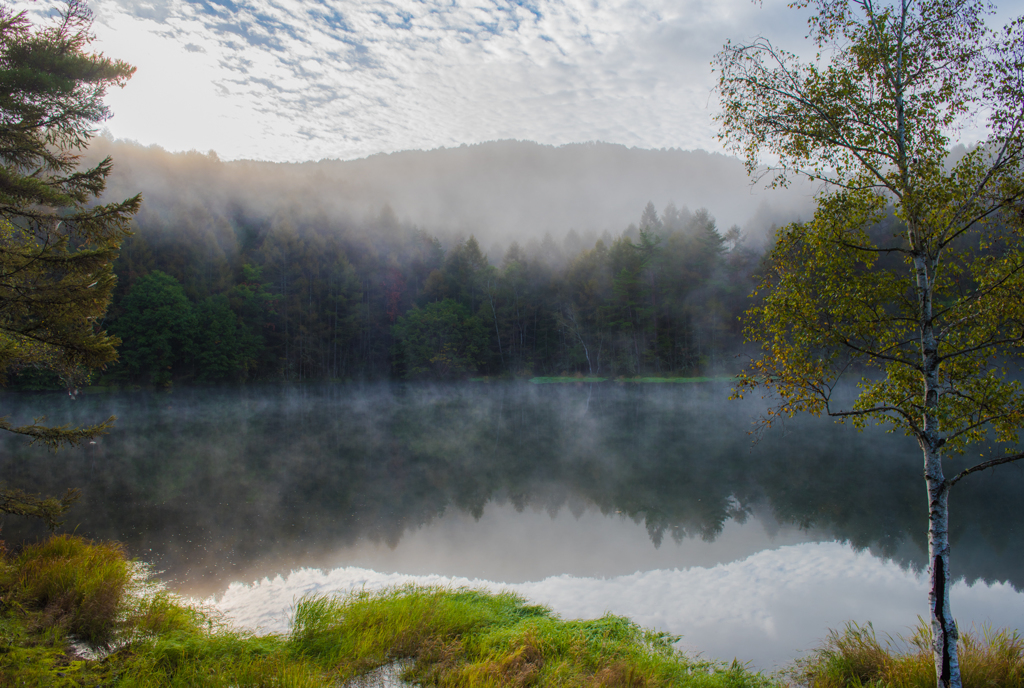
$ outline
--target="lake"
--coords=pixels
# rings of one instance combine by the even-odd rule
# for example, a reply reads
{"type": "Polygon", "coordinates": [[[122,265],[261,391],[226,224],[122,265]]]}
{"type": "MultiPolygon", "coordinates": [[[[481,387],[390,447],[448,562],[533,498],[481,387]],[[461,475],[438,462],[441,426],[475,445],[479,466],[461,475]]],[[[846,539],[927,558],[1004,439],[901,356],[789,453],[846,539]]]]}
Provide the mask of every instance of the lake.
{"type": "MultiPolygon", "coordinates": [[[[53,453],[12,436],[1,438],[0,477],[7,485],[56,495],[77,486],[83,497],[67,515],[64,530],[93,538],[119,540],[133,556],[149,561],[173,590],[215,603],[239,625],[284,631],[290,606],[299,595],[419,582],[509,588],[568,617],[624,614],[645,625],[683,635],[683,649],[768,669],[783,665],[848,620],[871,622],[882,632],[906,632],[926,610],[926,496],[915,441],[876,429],[861,432],[823,419],[796,418],[752,441],[752,421],[764,410],[760,400],[728,401],[729,383],[689,384],[466,382],[447,385],[382,383],[299,387],[260,386],[125,393],[4,395],[1,403],[15,424],[45,415],[51,423],[88,423],[117,415],[115,430],[90,444],[53,453]]],[[[1024,617],[1023,469],[1012,465],[972,477],[957,485],[951,496],[953,611],[962,627],[988,623],[1017,628],[1024,617]]],[[[1,533],[8,544],[44,534],[37,524],[7,516],[1,533]]]]}

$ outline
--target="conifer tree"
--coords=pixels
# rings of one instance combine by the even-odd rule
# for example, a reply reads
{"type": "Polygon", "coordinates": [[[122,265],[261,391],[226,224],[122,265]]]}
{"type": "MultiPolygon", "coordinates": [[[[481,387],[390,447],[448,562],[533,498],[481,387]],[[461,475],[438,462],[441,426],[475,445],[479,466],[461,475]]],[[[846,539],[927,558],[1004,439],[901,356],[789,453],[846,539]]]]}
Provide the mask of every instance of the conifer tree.
{"type": "MultiPolygon", "coordinates": [[[[123,86],[135,70],[129,64],[87,51],[92,39],[92,14],[82,0],[69,0],[48,23],[35,27],[26,14],[0,5],[0,383],[11,372],[34,367],[55,371],[71,390],[81,383],[88,368],[99,368],[116,359],[117,338],[106,335],[99,323],[109,304],[115,281],[112,265],[141,196],[109,204],[92,204],[102,193],[113,165],[109,157],[90,168],[80,169],[81,154],[95,134],[95,126],[111,115],[103,100],[108,86],[123,86]]],[[[105,431],[114,419],[86,427],[50,427],[39,421],[19,427],[0,417],[0,429],[24,435],[53,448],[66,444],[76,444],[105,431]]],[[[0,495],[0,511],[44,517],[50,524],[69,501],[43,500],[21,493],[0,495]]]]}

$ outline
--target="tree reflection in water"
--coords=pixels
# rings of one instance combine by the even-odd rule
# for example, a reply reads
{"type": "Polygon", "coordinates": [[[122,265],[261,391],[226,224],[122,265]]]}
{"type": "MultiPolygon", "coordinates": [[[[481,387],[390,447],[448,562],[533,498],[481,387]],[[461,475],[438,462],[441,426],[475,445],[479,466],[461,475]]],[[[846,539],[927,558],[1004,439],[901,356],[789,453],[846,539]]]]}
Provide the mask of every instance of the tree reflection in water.
{"type": "MultiPolygon", "coordinates": [[[[919,451],[913,442],[879,441],[881,429],[858,433],[853,428],[796,420],[753,445],[747,432],[760,409],[753,401],[728,402],[728,384],[650,385],[607,383],[594,384],[463,383],[446,386],[391,384],[203,389],[90,395],[73,403],[63,395],[4,396],[5,405],[26,418],[48,415],[50,422],[69,422],[114,413],[119,419],[113,432],[92,444],[54,454],[5,437],[0,476],[8,485],[52,494],[80,487],[83,499],[69,514],[65,528],[90,537],[123,541],[133,555],[152,561],[169,579],[222,587],[240,571],[260,567],[314,565],[326,553],[367,540],[397,546],[405,533],[455,509],[479,517],[491,502],[576,514],[593,507],[608,515],[620,513],[644,525],[652,543],[663,547],[697,538],[712,542],[727,522],[767,513],[779,523],[820,531],[913,568],[924,564],[925,493],[920,489],[919,451]]],[[[1018,537],[1022,518],[1018,505],[1024,472],[1008,466],[960,486],[952,501],[956,576],[1021,585],[1024,549],[1018,537]]],[[[34,523],[7,517],[2,532],[7,544],[43,534],[34,523]]]]}

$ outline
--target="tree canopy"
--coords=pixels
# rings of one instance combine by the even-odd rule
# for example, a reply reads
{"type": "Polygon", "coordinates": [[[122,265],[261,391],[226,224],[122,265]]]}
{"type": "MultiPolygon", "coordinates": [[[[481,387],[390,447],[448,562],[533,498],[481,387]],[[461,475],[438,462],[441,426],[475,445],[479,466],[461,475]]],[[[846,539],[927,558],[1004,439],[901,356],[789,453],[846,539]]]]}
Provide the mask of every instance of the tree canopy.
{"type": "MultiPolygon", "coordinates": [[[[154,271],[137,281],[122,303],[123,313],[112,328],[122,340],[121,353],[124,368],[134,377],[145,379],[158,385],[165,385],[171,380],[173,369],[181,366],[192,351],[194,341],[199,334],[197,316],[182,287],[174,278],[160,271],[154,271]]],[[[230,336],[227,332],[217,332],[222,328],[207,320],[207,334],[230,336]]],[[[206,355],[216,358],[216,350],[212,346],[206,355]]]]}
{"type": "Polygon", "coordinates": [[[916,438],[923,452],[929,505],[930,607],[938,686],[960,686],[955,624],[949,606],[948,489],[970,472],[1021,459],[1017,434],[1024,418],[1024,401],[1015,360],[1024,350],[1024,134],[1024,17],[995,32],[984,25],[989,6],[973,0],[901,0],[897,2],[806,0],[794,4],[813,8],[809,37],[819,52],[815,61],[802,61],[763,38],[744,45],[730,44],[718,55],[721,138],[744,157],[750,173],[766,172],[777,185],[799,173],[825,182],[813,220],[781,229],[758,288],[762,301],[748,312],[746,338],[761,343],[761,354],[741,381],[743,388],[765,387],[781,399],[766,422],[804,410],[862,424],[879,420],[916,438]],[[1004,454],[946,479],[942,457],[988,438],[1001,446],[1004,454]],[[952,147],[970,126],[983,126],[984,139],[958,152],[952,147]],[[853,400],[837,398],[838,384],[852,375],[860,380],[860,394],[853,400]]]}

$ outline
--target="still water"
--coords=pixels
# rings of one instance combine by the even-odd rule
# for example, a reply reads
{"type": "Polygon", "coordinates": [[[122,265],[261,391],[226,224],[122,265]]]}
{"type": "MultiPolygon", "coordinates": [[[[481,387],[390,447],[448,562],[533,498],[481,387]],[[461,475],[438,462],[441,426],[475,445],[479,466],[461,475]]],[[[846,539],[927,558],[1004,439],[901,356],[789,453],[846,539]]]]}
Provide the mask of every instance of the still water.
{"type": "MultiPolygon", "coordinates": [[[[762,669],[783,665],[846,620],[871,621],[882,631],[905,632],[925,610],[925,491],[915,442],[877,430],[860,432],[819,419],[796,419],[752,442],[751,422],[763,409],[757,401],[728,402],[728,384],[692,385],[469,383],[444,386],[384,384],[294,388],[256,387],[85,395],[74,402],[65,395],[6,395],[0,401],[15,423],[46,415],[51,423],[86,423],[117,415],[116,429],[92,444],[54,454],[11,437],[1,439],[0,478],[9,486],[56,494],[77,486],[83,497],[66,518],[65,529],[90,537],[121,540],[131,554],[152,563],[173,590],[214,601],[240,625],[284,631],[289,609],[301,594],[418,582],[510,588],[569,617],[594,617],[610,611],[683,636],[681,647],[716,658],[749,660],[762,669]]],[[[1020,502],[1024,470],[1009,467],[972,477],[956,487],[951,499],[955,614],[962,626],[985,624],[1019,628],[1024,617],[1024,517],[1020,502]]],[[[10,543],[42,534],[23,519],[6,518],[2,535],[10,543]]]]}

